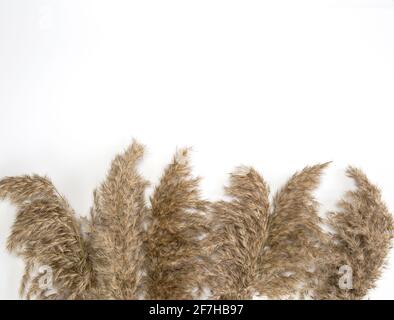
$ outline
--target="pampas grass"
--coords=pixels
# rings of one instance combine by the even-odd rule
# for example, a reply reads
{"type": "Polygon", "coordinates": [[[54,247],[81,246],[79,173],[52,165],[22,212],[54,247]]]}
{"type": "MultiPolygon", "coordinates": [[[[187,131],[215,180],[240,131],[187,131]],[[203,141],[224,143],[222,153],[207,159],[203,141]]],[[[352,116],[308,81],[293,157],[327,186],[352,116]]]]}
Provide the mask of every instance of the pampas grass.
{"type": "Polygon", "coordinates": [[[80,224],[66,200],[58,193],[48,178],[36,176],[21,176],[23,177],[6,178],[0,181],[0,197],[10,199],[18,208],[17,216],[9,237],[7,246],[10,251],[18,253],[26,261],[26,266],[20,289],[22,296],[29,298],[36,297],[42,299],[46,298],[69,299],[82,299],[86,297],[92,283],[92,268],[88,255],[88,246],[81,233],[80,224]],[[51,278],[53,287],[39,286],[39,282],[44,274],[34,275],[34,266],[46,266],[52,270],[51,278]]]}
{"type": "Polygon", "coordinates": [[[371,183],[362,171],[353,167],[349,167],[346,174],[356,182],[356,190],[349,192],[345,198],[339,202],[339,211],[330,213],[328,223],[334,231],[330,238],[330,242],[326,246],[326,253],[324,263],[320,264],[317,274],[317,288],[314,294],[315,299],[361,299],[374,287],[381,274],[388,253],[392,242],[394,229],[393,218],[382,199],[379,189],[371,183]],[[351,288],[343,290],[338,285],[338,271],[343,265],[352,272],[352,279],[351,288]]]}
{"type": "Polygon", "coordinates": [[[147,299],[191,299],[193,295],[193,289],[200,289],[201,263],[200,255],[203,248],[199,238],[206,229],[204,214],[208,203],[200,198],[198,187],[199,179],[192,177],[188,157],[188,149],[180,149],[166,169],[159,184],[155,189],[151,201],[151,222],[148,228],[146,236],[147,274],[147,299]]]}
{"type": "Polygon", "coordinates": [[[143,224],[147,217],[147,209],[144,198],[144,193],[148,183],[136,172],[136,166],[143,155],[144,149],[140,144],[134,142],[125,152],[114,159],[106,179],[95,193],[95,204],[92,210],[92,216],[90,230],[90,256],[93,264],[97,285],[94,293],[98,298],[113,299],[137,299],[142,293],[142,278],[145,262],[145,257],[143,249],[143,224]]]}
{"type": "Polygon", "coordinates": [[[251,299],[255,294],[274,298],[361,299],[373,288],[382,271],[393,239],[393,219],[382,199],[380,192],[359,169],[349,168],[347,173],[356,183],[356,190],[349,193],[339,204],[339,211],[329,214],[327,221],[319,218],[317,201],[312,196],[328,163],[305,168],[293,175],[270,201],[268,184],[254,168],[240,167],[232,173],[225,191],[229,199],[211,203],[201,198],[199,190],[199,178],[193,177],[187,148],[179,150],[165,170],[149,201],[144,201],[148,182],[138,173],[137,166],[143,155],[144,147],[134,141],[129,148],[115,158],[105,180],[94,193],[94,202],[89,219],[79,219],[66,200],[56,189],[48,178],[35,175],[0,179],[0,199],[7,198],[17,207],[17,215],[8,240],[8,249],[20,255],[26,263],[25,273],[21,282],[21,295],[29,299],[186,299],[199,298],[208,291],[210,299],[251,299]],[[344,265],[351,274],[351,286],[344,288],[340,285],[341,277],[340,270],[344,265]],[[326,223],[332,229],[331,233],[324,232],[321,226],[326,223]]]}
{"type": "Polygon", "coordinates": [[[285,296],[294,296],[302,292],[302,286],[309,281],[314,266],[320,257],[320,243],[325,236],[320,227],[321,220],[318,215],[318,204],[313,197],[312,193],[319,184],[321,174],[329,163],[304,168],[301,172],[295,173],[274,197],[272,213],[269,217],[268,230],[268,236],[259,259],[259,278],[256,286],[259,293],[272,298],[277,298],[285,296]]]}
{"type": "Polygon", "coordinates": [[[226,189],[226,194],[233,199],[229,202],[221,201],[211,205],[211,230],[208,240],[213,249],[209,253],[211,268],[208,279],[213,291],[213,298],[226,299],[250,299],[253,294],[253,284],[255,283],[258,270],[258,260],[264,243],[268,236],[267,229],[269,210],[269,189],[262,177],[253,168],[241,167],[230,176],[230,184],[226,189]]]}

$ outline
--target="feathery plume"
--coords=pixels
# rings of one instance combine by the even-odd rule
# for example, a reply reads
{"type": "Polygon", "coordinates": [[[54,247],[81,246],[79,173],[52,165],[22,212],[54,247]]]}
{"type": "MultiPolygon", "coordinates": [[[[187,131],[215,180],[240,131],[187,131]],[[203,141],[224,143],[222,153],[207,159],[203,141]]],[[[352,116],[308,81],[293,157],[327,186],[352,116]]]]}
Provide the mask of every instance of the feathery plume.
{"type": "Polygon", "coordinates": [[[314,293],[314,299],[362,299],[370,289],[374,288],[376,280],[380,277],[385,260],[390,248],[394,230],[393,219],[382,199],[379,189],[371,183],[362,171],[353,167],[349,167],[346,174],[356,182],[356,190],[349,192],[346,198],[339,202],[340,211],[331,213],[328,221],[334,232],[327,246],[326,260],[317,273],[318,286],[314,293]]]}
{"type": "Polygon", "coordinates": [[[80,232],[80,225],[68,203],[57,191],[49,179],[35,175],[33,176],[9,177],[0,181],[0,198],[9,198],[18,209],[16,220],[12,228],[11,234],[8,239],[8,249],[17,253],[25,259],[26,267],[21,286],[21,293],[29,298],[36,297],[44,299],[49,297],[59,299],[76,299],[85,298],[92,284],[92,272],[87,250],[87,245],[80,232]],[[51,274],[48,281],[52,282],[51,286],[42,285],[40,281],[44,273],[34,274],[34,266],[45,266],[51,274]]]}
{"type": "Polygon", "coordinates": [[[212,204],[211,211],[212,226],[208,240],[212,247],[210,254],[211,260],[211,266],[208,278],[208,282],[213,292],[213,298],[226,299],[251,299],[253,292],[252,286],[255,281],[258,260],[262,246],[267,236],[267,227],[269,208],[269,189],[262,177],[252,168],[242,167],[230,175],[230,184],[225,190],[231,201],[222,201],[212,204]]]}
{"type": "Polygon", "coordinates": [[[394,228],[393,218],[381,198],[381,193],[360,170],[350,167],[346,172],[356,183],[356,189],[340,202],[338,211],[330,214],[327,221],[334,233],[330,234],[323,232],[317,210],[318,205],[312,194],[327,163],[308,167],[294,175],[275,196],[271,207],[269,199],[269,188],[263,179],[253,168],[241,167],[230,175],[230,184],[225,190],[231,200],[209,203],[201,199],[198,188],[199,178],[192,178],[187,149],[180,150],[167,167],[150,200],[150,209],[145,205],[144,194],[148,183],[137,173],[136,165],[143,155],[144,148],[135,141],[125,152],[114,159],[106,179],[94,194],[94,204],[91,210],[91,219],[78,219],[65,198],[61,196],[49,179],[38,175],[3,178],[0,182],[0,199],[7,198],[17,207],[17,215],[7,243],[8,249],[22,256],[26,264],[20,293],[28,298],[49,299],[189,299],[200,297],[207,285],[212,291],[212,299],[249,299],[257,293],[273,298],[310,296],[316,299],[362,299],[379,278],[391,245],[394,228]]]}
{"type": "Polygon", "coordinates": [[[48,178],[37,175],[22,175],[24,176],[10,177],[6,177],[0,181],[0,199],[8,198],[15,206],[20,206],[27,202],[31,202],[37,199],[48,199],[58,200],[61,196],[54,187],[52,183],[48,178]]]}
{"type": "Polygon", "coordinates": [[[97,280],[97,298],[104,299],[138,299],[142,293],[142,277],[144,266],[143,237],[143,226],[147,211],[144,199],[144,193],[148,183],[136,172],[136,165],[143,155],[144,150],[143,146],[134,141],[132,145],[122,154],[117,156],[113,161],[106,179],[95,193],[95,204],[92,210],[92,218],[90,234],[91,256],[97,280]]]}
{"type": "Polygon", "coordinates": [[[201,277],[200,267],[202,263],[200,257],[202,250],[201,236],[206,230],[204,213],[208,204],[200,199],[198,187],[199,179],[191,177],[191,169],[189,165],[187,149],[180,149],[171,163],[166,169],[159,184],[155,189],[151,201],[151,223],[147,230],[146,245],[148,264],[146,283],[148,299],[193,299],[193,289],[200,289],[201,277]]]}
{"type": "Polygon", "coordinates": [[[268,236],[258,262],[259,267],[257,271],[259,279],[256,283],[256,288],[259,293],[271,298],[295,295],[302,290],[301,286],[310,280],[313,269],[321,257],[320,243],[325,237],[319,225],[321,221],[318,215],[317,204],[311,193],[318,185],[322,171],[329,163],[325,163],[306,168],[295,174],[275,196],[273,202],[273,213],[269,216],[268,227],[268,236]]]}

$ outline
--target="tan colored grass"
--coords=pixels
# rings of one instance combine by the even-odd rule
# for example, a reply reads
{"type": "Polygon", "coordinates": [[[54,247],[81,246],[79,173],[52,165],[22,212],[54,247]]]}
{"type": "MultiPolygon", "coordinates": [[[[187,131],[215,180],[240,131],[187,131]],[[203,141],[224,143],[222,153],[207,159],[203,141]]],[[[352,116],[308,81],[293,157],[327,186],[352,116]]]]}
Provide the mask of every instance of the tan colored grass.
{"type": "Polygon", "coordinates": [[[339,202],[340,210],[330,214],[328,222],[334,232],[331,236],[327,246],[324,263],[320,264],[317,274],[318,284],[314,294],[314,299],[361,299],[374,287],[382,272],[392,242],[394,229],[393,218],[382,199],[379,189],[371,183],[362,171],[350,166],[347,171],[348,176],[356,182],[356,190],[348,193],[346,198],[339,202]],[[337,282],[341,276],[338,271],[341,266],[349,266],[352,271],[352,289],[341,289],[337,282]]]}
{"type": "Polygon", "coordinates": [[[80,224],[66,200],[60,196],[52,184],[47,178],[36,176],[8,177],[0,181],[0,198],[10,198],[18,209],[17,216],[8,239],[8,249],[19,254],[26,262],[25,274],[21,284],[21,296],[47,298],[49,293],[52,298],[65,299],[81,299],[86,298],[92,284],[92,266],[89,259],[87,244],[80,231],[80,224]],[[53,288],[37,286],[40,275],[33,274],[34,266],[46,266],[51,268],[53,272],[53,288]]]}
{"type": "Polygon", "coordinates": [[[146,234],[147,276],[147,299],[191,299],[193,295],[193,289],[200,289],[201,269],[202,262],[200,256],[203,248],[199,238],[206,230],[206,224],[204,214],[208,203],[200,198],[198,187],[199,179],[191,176],[187,149],[181,149],[174,157],[172,162],[168,165],[162,177],[151,198],[151,222],[146,234]]]}
{"type": "Polygon", "coordinates": [[[145,262],[145,255],[143,249],[143,224],[147,217],[147,209],[144,198],[144,193],[148,183],[137,173],[136,166],[143,155],[144,147],[135,141],[125,152],[114,159],[106,179],[95,193],[95,204],[92,210],[92,214],[90,242],[90,254],[94,269],[97,283],[95,295],[102,299],[136,299],[143,294],[142,287],[142,278],[145,262]]]}
{"type": "Polygon", "coordinates": [[[318,204],[313,195],[326,164],[308,167],[293,175],[270,202],[268,185],[257,171],[249,167],[240,167],[230,175],[229,185],[225,190],[229,200],[210,203],[200,197],[199,178],[193,178],[188,156],[188,149],[180,149],[166,168],[148,203],[144,202],[148,182],[137,172],[137,165],[143,155],[144,147],[135,141],[127,150],[115,158],[105,180],[95,192],[90,219],[79,219],[63,196],[57,191],[49,179],[35,175],[0,179],[0,199],[9,198],[17,208],[17,215],[8,240],[8,249],[20,255],[27,262],[21,285],[21,293],[25,298],[51,299],[191,299],[200,297],[206,288],[211,289],[211,299],[251,299],[256,293],[272,298],[352,299],[361,299],[373,288],[383,269],[393,239],[393,219],[382,199],[380,191],[359,169],[349,168],[347,173],[356,183],[356,190],[349,193],[339,204],[340,210],[330,214],[327,222],[334,232],[330,234],[323,232],[318,212],[318,204]],[[344,289],[339,286],[339,267],[347,265],[353,272],[353,288],[344,289]],[[48,273],[37,273],[36,268],[45,266],[52,271],[52,285],[44,288],[41,283],[48,273]]]}

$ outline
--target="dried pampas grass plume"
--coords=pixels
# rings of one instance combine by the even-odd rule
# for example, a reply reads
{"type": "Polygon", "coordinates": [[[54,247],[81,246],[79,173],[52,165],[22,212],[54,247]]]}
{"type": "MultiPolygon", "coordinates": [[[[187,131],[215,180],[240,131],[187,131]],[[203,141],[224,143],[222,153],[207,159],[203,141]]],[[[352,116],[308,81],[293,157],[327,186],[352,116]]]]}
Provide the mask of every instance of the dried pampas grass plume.
{"type": "Polygon", "coordinates": [[[147,216],[147,209],[144,198],[144,193],[148,183],[136,172],[136,165],[143,155],[144,149],[140,144],[134,142],[125,152],[114,159],[106,179],[95,193],[95,204],[92,210],[90,245],[91,253],[91,258],[96,276],[97,288],[95,295],[100,298],[111,299],[137,299],[142,293],[142,278],[145,262],[145,255],[143,249],[143,226],[147,216]]]}
{"type": "Polygon", "coordinates": [[[300,291],[300,287],[309,281],[311,274],[311,268],[317,263],[320,256],[319,244],[324,237],[319,225],[320,221],[317,210],[317,205],[311,193],[318,185],[322,170],[329,164],[323,164],[306,168],[292,177],[273,199],[272,212],[270,212],[269,191],[268,187],[261,176],[253,168],[243,168],[230,176],[230,186],[226,188],[227,194],[234,199],[229,202],[221,201],[212,205],[212,223],[216,226],[212,229],[210,241],[215,248],[211,253],[213,269],[211,279],[214,293],[214,297],[225,299],[249,299],[256,293],[273,298],[295,295],[300,291]]]}
{"type": "Polygon", "coordinates": [[[325,163],[306,168],[292,176],[280,191],[274,196],[272,213],[269,217],[268,226],[268,236],[259,258],[258,280],[256,287],[259,293],[271,298],[277,298],[285,296],[295,296],[301,291],[302,285],[308,282],[311,276],[312,269],[320,257],[320,244],[324,236],[320,226],[321,220],[318,215],[318,204],[313,197],[312,193],[319,183],[322,172],[329,163],[325,163]]]}
{"type": "Polygon", "coordinates": [[[321,174],[328,164],[321,164],[306,168],[292,176],[270,202],[268,185],[255,169],[248,167],[240,167],[230,175],[229,185],[225,190],[229,200],[210,203],[200,197],[199,179],[192,176],[187,149],[180,149],[165,170],[149,201],[144,201],[148,183],[136,170],[145,148],[135,141],[131,146],[113,160],[106,179],[96,191],[90,219],[79,219],[66,200],[55,188],[49,179],[35,175],[0,179],[0,199],[8,198],[17,208],[17,215],[8,240],[8,249],[19,254],[27,263],[21,286],[21,294],[27,298],[50,299],[186,299],[200,298],[210,289],[212,299],[249,299],[258,294],[273,298],[362,299],[373,288],[382,271],[393,237],[393,219],[381,198],[380,192],[359,169],[349,168],[347,173],[356,183],[356,189],[340,202],[338,211],[330,214],[327,221],[319,219],[318,204],[312,194],[318,186],[321,174]],[[342,286],[340,270],[344,265],[351,274],[351,281],[342,286]],[[326,221],[333,233],[325,233],[320,226],[326,221]]]}
{"type": "Polygon", "coordinates": [[[208,203],[200,198],[198,187],[199,179],[191,177],[191,171],[188,158],[188,149],[181,149],[177,153],[165,171],[151,198],[151,222],[148,228],[146,237],[147,273],[147,299],[193,299],[193,289],[200,289],[201,263],[200,255],[203,248],[200,238],[206,230],[206,225],[204,214],[208,203]]]}
{"type": "Polygon", "coordinates": [[[74,213],[67,202],[56,190],[48,178],[33,176],[26,176],[6,178],[0,181],[0,198],[8,198],[17,206],[18,210],[16,220],[12,228],[11,234],[8,239],[8,249],[12,252],[16,252],[25,260],[26,266],[20,289],[21,295],[29,298],[50,299],[83,299],[91,288],[92,280],[92,267],[89,260],[87,244],[81,234],[79,221],[75,218],[74,213]],[[40,285],[40,280],[49,275],[41,273],[37,275],[34,271],[35,267],[43,267],[51,272],[51,283],[46,286],[40,285]]]}
{"type": "Polygon", "coordinates": [[[378,188],[372,184],[361,170],[349,166],[347,173],[356,183],[356,190],[348,193],[346,198],[339,202],[340,211],[331,213],[328,222],[334,232],[327,246],[325,262],[321,264],[317,277],[318,286],[314,294],[315,299],[361,299],[367,294],[369,290],[375,287],[375,283],[380,276],[392,243],[394,227],[393,218],[381,198],[381,194],[378,188]],[[345,278],[350,275],[349,283],[344,283],[344,288],[338,285],[343,271],[345,278]]]}
{"type": "Polygon", "coordinates": [[[209,253],[211,268],[208,279],[213,291],[213,298],[226,299],[251,299],[258,269],[257,262],[267,235],[267,226],[269,210],[269,188],[261,176],[253,168],[241,167],[230,176],[230,185],[226,189],[226,194],[233,199],[229,202],[223,201],[212,204],[211,223],[211,230],[208,243],[212,244],[212,249],[209,253]]]}

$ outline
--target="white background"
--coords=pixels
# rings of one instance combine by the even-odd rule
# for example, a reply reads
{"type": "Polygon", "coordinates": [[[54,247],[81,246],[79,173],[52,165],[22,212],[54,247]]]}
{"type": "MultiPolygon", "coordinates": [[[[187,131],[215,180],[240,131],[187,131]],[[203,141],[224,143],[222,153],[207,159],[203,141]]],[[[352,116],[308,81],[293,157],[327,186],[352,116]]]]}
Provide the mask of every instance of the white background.
{"type": "MultiPolygon", "coordinates": [[[[347,164],[359,166],[381,187],[388,206],[394,211],[394,182],[392,142],[394,133],[392,111],[394,104],[394,2],[390,0],[352,1],[218,1],[212,0],[184,1],[93,1],[70,0],[65,1],[0,0],[0,177],[34,172],[48,175],[80,215],[88,214],[94,188],[104,177],[111,159],[135,137],[148,146],[148,152],[140,169],[153,183],[157,182],[163,169],[177,147],[192,146],[194,172],[204,178],[202,185],[204,195],[211,200],[220,198],[229,172],[239,164],[253,165],[262,173],[274,191],[296,170],[317,162],[334,161],[324,178],[316,197],[322,204],[321,213],[334,208],[335,203],[352,184],[343,176],[347,164]]],[[[6,202],[0,202],[0,299],[16,299],[23,263],[5,250],[5,243],[16,211],[6,202]]],[[[394,299],[394,257],[376,288],[370,295],[370,299],[394,299]]]]}

